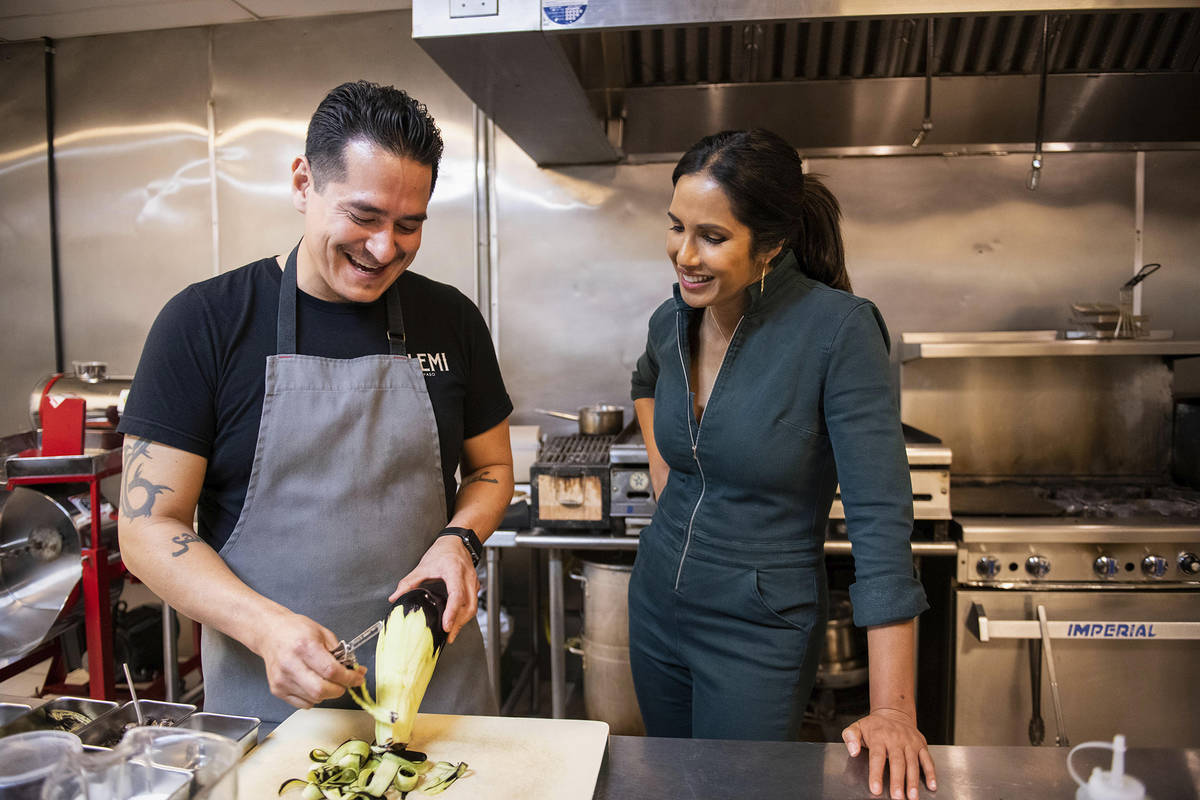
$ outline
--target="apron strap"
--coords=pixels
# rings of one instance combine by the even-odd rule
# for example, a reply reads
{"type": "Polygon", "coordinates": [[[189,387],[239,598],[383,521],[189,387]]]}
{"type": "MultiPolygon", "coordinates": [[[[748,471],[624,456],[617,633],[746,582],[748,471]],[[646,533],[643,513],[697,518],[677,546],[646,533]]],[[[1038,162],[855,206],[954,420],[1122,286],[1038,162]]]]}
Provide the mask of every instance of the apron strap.
{"type": "Polygon", "coordinates": [[[398,286],[399,278],[390,285],[385,295],[385,305],[388,323],[387,334],[390,354],[396,356],[407,357],[406,335],[401,305],[400,294],[398,286]]]}
{"type": "MultiPolygon", "coordinates": [[[[281,281],[277,318],[277,354],[297,354],[297,332],[296,307],[298,287],[297,280],[297,262],[298,242],[287,258],[281,281]]],[[[387,336],[390,354],[407,358],[406,337],[397,278],[388,289],[384,296],[387,319],[387,336]]]]}
{"type": "Polygon", "coordinates": [[[276,354],[297,354],[297,344],[296,304],[297,300],[297,261],[298,243],[289,254],[281,280],[277,319],[277,337],[276,354]]]}

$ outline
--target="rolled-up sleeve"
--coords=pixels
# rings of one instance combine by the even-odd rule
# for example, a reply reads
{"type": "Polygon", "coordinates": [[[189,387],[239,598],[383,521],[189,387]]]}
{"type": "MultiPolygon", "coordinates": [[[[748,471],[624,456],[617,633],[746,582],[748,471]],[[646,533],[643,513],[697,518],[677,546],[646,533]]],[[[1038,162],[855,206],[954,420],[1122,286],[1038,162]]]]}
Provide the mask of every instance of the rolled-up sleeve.
{"type": "Polygon", "coordinates": [[[910,540],[913,526],[911,485],[900,420],[891,384],[886,327],[873,303],[863,302],[847,314],[832,342],[823,394],[826,423],[834,453],[848,535],[851,541],[856,581],[849,587],[856,626],[873,626],[914,618],[929,607],[923,587],[915,577],[910,540]]]}
{"type": "Polygon", "coordinates": [[[653,347],[652,336],[648,336],[646,349],[639,358],[631,377],[631,400],[654,397],[659,368],[657,358],[653,347]]]}

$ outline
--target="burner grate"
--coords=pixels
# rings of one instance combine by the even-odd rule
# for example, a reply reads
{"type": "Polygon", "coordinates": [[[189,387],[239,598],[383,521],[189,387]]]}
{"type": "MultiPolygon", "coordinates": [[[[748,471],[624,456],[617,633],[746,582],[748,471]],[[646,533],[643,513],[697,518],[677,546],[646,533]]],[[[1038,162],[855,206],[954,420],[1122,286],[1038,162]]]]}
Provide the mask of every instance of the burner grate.
{"type": "Polygon", "coordinates": [[[616,437],[615,435],[591,435],[576,434],[564,436],[549,437],[543,446],[538,463],[545,465],[572,465],[581,466],[609,464],[610,448],[616,437]]]}
{"type": "Polygon", "coordinates": [[[1067,516],[1090,518],[1123,518],[1145,516],[1200,518],[1200,492],[1180,487],[1161,485],[1119,484],[1104,485],[1071,484],[1049,488],[1045,494],[1046,500],[1060,507],[1067,516]]]}

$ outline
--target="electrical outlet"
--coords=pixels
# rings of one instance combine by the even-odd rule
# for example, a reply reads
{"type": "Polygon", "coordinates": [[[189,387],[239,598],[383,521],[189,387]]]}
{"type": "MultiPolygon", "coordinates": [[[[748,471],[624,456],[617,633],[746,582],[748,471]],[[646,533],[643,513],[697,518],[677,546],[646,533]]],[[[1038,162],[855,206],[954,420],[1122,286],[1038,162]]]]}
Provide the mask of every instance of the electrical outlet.
{"type": "Polygon", "coordinates": [[[449,0],[450,6],[450,18],[489,16],[498,14],[498,0],[449,0]]]}

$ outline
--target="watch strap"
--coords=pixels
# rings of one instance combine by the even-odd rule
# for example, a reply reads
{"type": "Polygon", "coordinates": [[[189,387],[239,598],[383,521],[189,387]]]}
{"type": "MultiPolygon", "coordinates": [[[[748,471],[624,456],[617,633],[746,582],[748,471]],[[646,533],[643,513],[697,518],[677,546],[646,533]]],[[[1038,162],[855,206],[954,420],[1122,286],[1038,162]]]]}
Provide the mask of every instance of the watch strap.
{"type": "Polygon", "coordinates": [[[445,527],[438,535],[438,537],[450,535],[455,536],[460,539],[470,555],[474,566],[478,566],[482,558],[483,550],[483,545],[473,529],[458,527],[445,527]]]}

